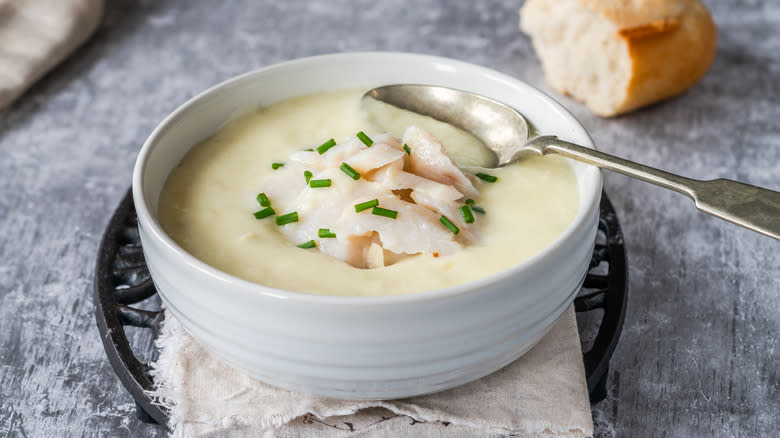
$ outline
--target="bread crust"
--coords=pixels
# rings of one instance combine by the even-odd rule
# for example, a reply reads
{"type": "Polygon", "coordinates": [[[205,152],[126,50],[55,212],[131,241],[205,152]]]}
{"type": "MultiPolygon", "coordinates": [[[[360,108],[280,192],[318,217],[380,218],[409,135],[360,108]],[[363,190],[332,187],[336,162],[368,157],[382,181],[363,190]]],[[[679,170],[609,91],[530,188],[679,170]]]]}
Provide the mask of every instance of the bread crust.
{"type": "Polygon", "coordinates": [[[648,104],[669,98],[685,91],[694,85],[709,69],[714,59],[717,45],[717,30],[709,13],[701,3],[694,1],[689,3],[682,13],[674,19],[674,25],[655,32],[637,32],[637,28],[627,29],[620,32],[626,42],[632,62],[632,74],[625,94],[626,98],[616,109],[615,114],[624,113],[648,104]]]}
{"type": "MultiPolygon", "coordinates": [[[[582,8],[601,16],[614,27],[614,37],[624,45],[631,65],[629,79],[615,83],[625,84],[625,90],[617,94],[609,106],[591,107],[593,111],[602,116],[614,116],[680,94],[692,86],[706,73],[714,59],[717,42],[717,29],[707,9],[697,0],[573,0],[582,8]]],[[[559,0],[528,0],[520,12],[538,15],[526,19],[542,20],[549,17],[538,16],[541,11],[551,11],[551,3],[559,0]],[[548,7],[538,7],[546,2],[548,7]]],[[[564,84],[550,84],[560,91],[586,102],[594,102],[593,95],[577,96],[564,84]]],[[[549,24],[555,27],[566,26],[565,18],[549,24]]],[[[593,59],[600,59],[608,63],[607,57],[594,53],[593,59]]],[[[550,83],[550,73],[545,72],[550,83]]]]}
{"type": "Polygon", "coordinates": [[[654,23],[678,20],[689,4],[697,2],[688,0],[577,0],[581,5],[600,14],[615,25],[618,31],[628,30],[648,26],[654,23]]]}

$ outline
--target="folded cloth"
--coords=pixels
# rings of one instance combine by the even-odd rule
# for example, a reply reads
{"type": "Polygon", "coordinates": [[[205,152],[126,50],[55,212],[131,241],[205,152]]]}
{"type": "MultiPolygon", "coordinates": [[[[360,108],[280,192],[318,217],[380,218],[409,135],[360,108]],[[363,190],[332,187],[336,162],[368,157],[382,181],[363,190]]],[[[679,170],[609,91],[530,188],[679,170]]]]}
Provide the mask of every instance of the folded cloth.
{"type": "Polygon", "coordinates": [[[160,354],[151,371],[158,388],[151,395],[170,410],[170,427],[176,437],[390,437],[407,436],[440,438],[486,436],[582,437],[591,435],[593,428],[574,310],[569,308],[539,344],[521,358],[501,370],[474,382],[443,392],[401,400],[379,401],[344,401],[282,390],[255,380],[217,360],[202,348],[171,315],[167,314],[158,342],[160,354]]]}
{"type": "Polygon", "coordinates": [[[20,95],[33,83],[68,55],[91,35],[99,23],[103,9],[103,0],[0,0],[0,109],[4,108],[20,95]]]}

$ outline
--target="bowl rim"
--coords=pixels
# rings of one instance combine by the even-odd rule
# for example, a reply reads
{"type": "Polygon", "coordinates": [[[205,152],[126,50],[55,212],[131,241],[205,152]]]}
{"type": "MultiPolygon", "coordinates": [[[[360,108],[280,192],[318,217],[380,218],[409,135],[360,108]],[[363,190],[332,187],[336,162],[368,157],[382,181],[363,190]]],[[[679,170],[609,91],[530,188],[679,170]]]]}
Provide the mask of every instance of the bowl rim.
{"type": "Polygon", "coordinates": [[[135,163],[132,176],[132,191],[139,226],[167,252],[172,254],[188,267],[231,287],[233,294],[238,292],[250,298],[267,298],[320,305],[353,306],[392,305],[439,300],[462,295],[479,293],[489,285],[501,282],[551,258],[572,236],[597,208],[601,198],[602,178],[600,170],[592,166],[585,168],[585,179],[593,179],[594,190],[587,193],[587,198],[580,201],[581,208],[567,228],[549,244],[529,258],[500,271],[472,281],[442,288],[392,295],[370,296],[346,296],[326,295],[294,291],[272,287],[240,278],[207,264],[185,250],[167,234],[149,209],[143,191],[145,169],[158,140],[191,108],[224,88],[238,86],[270,71],[293,68],[310,63],[343,60],[349,58],[372,56],[405,58],[445,65],[456,68],[471,69],[500,82],[506,82],[538,95],[549,103],[553,110],[571,126],[588,140],[583,146],[595,148],[592,138],[579,121],[554,98],[521,80],[481,65],[439,56],[402,52],[378,51],[360,51],[317,55],[299,58],[272,64],[235,76],[216,84],[197,94],[179,106],[159,123],[142,145],[135,163]]]}

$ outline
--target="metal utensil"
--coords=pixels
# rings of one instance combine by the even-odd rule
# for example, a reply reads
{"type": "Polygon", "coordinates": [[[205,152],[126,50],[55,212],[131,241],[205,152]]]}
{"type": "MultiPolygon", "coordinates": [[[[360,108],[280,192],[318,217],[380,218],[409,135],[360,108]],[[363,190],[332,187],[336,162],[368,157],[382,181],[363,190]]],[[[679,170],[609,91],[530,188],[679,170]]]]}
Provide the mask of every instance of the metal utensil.
{"type": "Polygon", "coordinates": [[[714,216],[774,238],[780,240],[780,192],[725,179],[703,181],[691,179],[620,158],[592,149],[561,140],[554,136],[540,136],[529,139],[529,126],[523,115],[516,110],[495,100],[468,92],[444,87],[410,84],[397,84],[375,88],[364,94],[363,99],[373,99],[448,123],[474,135],[496,154],[496,167],[512,163],[526,153],[541,155],[553,153],[613,171],[682,193],[694,200],[698,209],[714,216]]]}

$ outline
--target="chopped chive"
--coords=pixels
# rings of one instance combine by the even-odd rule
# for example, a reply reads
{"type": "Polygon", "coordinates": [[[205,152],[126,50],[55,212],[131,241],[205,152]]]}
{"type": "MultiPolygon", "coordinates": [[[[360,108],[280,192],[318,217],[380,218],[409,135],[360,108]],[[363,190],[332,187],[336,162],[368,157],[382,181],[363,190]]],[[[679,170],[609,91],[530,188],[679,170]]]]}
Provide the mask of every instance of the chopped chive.
{"type": "Polygon", "coordinates": [[[296,222],[299,220],[297,212],[292,212],[287,214],[275,217],[276,224],[280,226],[296,222]]]}
{"type": "Polygon", "coordinates": [[[325,152],[337,144],[333,138],[332,138],[327,141],[315,149],[317,150],[317,151],[320,155],[325,153],[325,152]]]}
{"type": "Polygon", "coordinates": [[[482,180],[487,182],[492,183],[496,182],[498,179],[498,177],[480,172],[475,175],[478,178],[482,180]]]}
{"type": "Polygon", "coordinates": [[[313,179],[309,181],[309,187],[316,188],[329,187],[333,184],[331,179],[327,179],[313,180],[313,179]]]}
{"type": "Polygon", "coordinates": [[[466,199],[465,202],[465,204],[469,206],[473,206],[475,203],[476,202],[472,199],[466,199]]]}
{"type": "Polygon", "coordinates": [[[459,232],[459,228],[452,223],[446,216],[441,216],[440,218],[440,222],[446,227],[454,234],[458,234],[459,232]]]}
{"type": "Polygon", "coordinates": [[[277,170],[279,168],[284,166],[284,163],[278,162],[273,162],[271,166],[273,170],[277,170]]]}
{"type": "Polygon", "coordinates": [[[480,214],[484,214],[486,213],[484,209],[478,206],[475,205],[471,207],[472,210],[480,214]]]}
{"type": "Polygon", "coordinates": [[[254,213],[254,217],[257,219],[262,219],[270,216],[275,214],[275,213],[274,209],[270,207],[266,207],[266,208],[260,210],[254,213]]]}
{"type": "Polygon", "coordinates": [[[309,183],[313,175],[311,171],[307,170],[304,173],[306,184],[310,184],[309,183]]]}
{"type": "Polygon", "coordinates": [[[398,215],[398,212],[393,210],[387,209],[382,208],[377,206],[378,207],[373,207],[372,212],[372,214],[380,216],[387,217],[392,219],[396,219],[398,215]]]}
{"type": "Polygon", "coordinates": [[[314,149],[312,148],[305,148],[307,149],[303,149],[303,151],[314,151],[314,149]]]}
{"type": "Polygon", "coordinates": [[[296,246],[303,249],[307,249],[314,248],[316,247],[316,244],[314,240],[311,240],[309,241],[296,246]]]}
{"type": "Polygon", "coordinates": [[[356,213],[359,213],[370,208],[378,206],[379,202],[378,199],[373,199],[373,200],[357,204],[354,206],[356,213]]]}
{"type": "Polygon", "coordinates": [[[271,203],[269,199],[265,193],[259,193],[256,198],[261,207],[270,207],[271,203]]]}
{"type": "Polygon", "coordinates": [[[369,137],[362,131],[361,131],[356,134],[356,135],[367,147],[371,147],[373,143],[373,140],[369,137]]]}
{"type": "Polygon", "coordinates": [[[321,238],[336,238],[336,234],[330,231],[329,229],[324,228],[318,230],[318,237],[321,238]]]}
{"type": "Polygon", "coordinates": [[[469,206],[465,205],[459,208],[459,209],[465,223],[473,223],[474,221],[474,217],[469,206]]]}
{"type": "Polygon", "coordinates": [[[403,144],[403,150],[409,155],[411,154],[411,150],[407,144],[403,144]]]}
{"type": "Polygon", "coordinates": [[[360,177],[360,173],[358,172],[346,163],[342,162],[340,166],[340,170],[341,170],[350,177],[354,180],[358,180],[360,177]]]}

